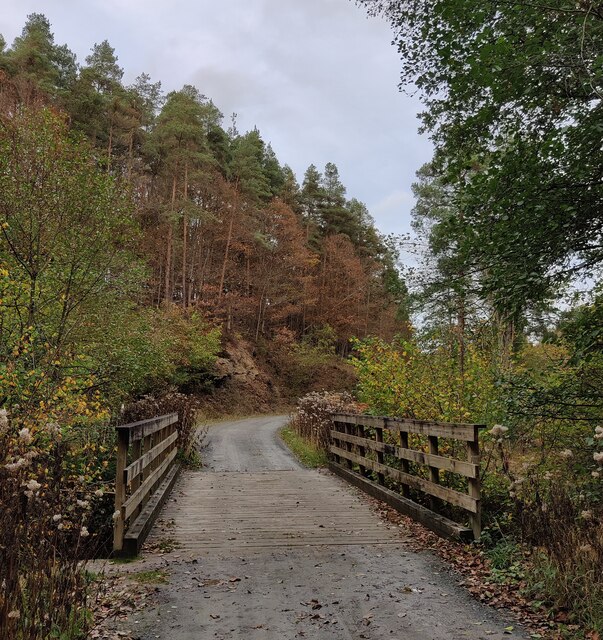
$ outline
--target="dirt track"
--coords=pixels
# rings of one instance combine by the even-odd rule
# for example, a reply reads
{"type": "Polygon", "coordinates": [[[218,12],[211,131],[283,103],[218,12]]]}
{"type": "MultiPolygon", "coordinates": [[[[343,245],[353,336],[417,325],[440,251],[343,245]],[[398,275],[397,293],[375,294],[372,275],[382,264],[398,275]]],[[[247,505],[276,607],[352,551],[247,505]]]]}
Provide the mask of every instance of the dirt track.
{"type": "Polygon", "coordinates": [[[144,640],[156,638],[168,640],[244,639],[281,640],[300,638],[344,640],[397,638],[401,640],[498,639],[528,638],[517,625],[473,600],[457,583],[458,578],[431,554],[411,552],[403,543],[400,530],[379,521],[362,495],[328,473],[301,469],[279,443],[277,433],[285,418],[268,417],[218,424],[210,429],[205,471],[184,475],[153,534],[156,541],[167,533],[181,540],[181,548],[162,557],[147,556],[145,566],[163,566],[170,583],[158,586],[155,605],[131,617],[126,626],[144,640]]]}

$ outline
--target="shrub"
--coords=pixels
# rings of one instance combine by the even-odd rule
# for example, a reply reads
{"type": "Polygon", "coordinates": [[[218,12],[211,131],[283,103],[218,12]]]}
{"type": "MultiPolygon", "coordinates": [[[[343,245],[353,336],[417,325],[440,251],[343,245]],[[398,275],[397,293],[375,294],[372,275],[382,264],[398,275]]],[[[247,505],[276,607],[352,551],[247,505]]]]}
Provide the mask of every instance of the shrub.
{"type": "Polygon", "coordinates": [[[0,572],[0,637],[35,640],[53,637],[69,638],[84,637],[89,618],[87,605],[91,590],[80,559],[87,554],[95,536],[88,530],[88,519],[92,503],[102,497],[103,489],[99,482],[100,474],[97,446],[87,444],[75,426],[62,427],[52,422],[30,427],[22,427],[2,410],[0,414],[0,572]]]}
{"type": "Polygon", "coordinates": [[[298,434],[320,450],[328,451],[330,443],[331,417],[333,413],[341,412],[358,413],[358,406],[349,393],[335,393],[334,392],[312,392],[299,399],[297,409],[293,415],[291,423],[292,427],[298,434]]]}
{"type": "Polygon", "coordinates": [[[179,436],[177,444],[186,457],[193,451],[200,403],[196,397],[170,390],[156,397],[147,396],[129,404],[124,408],[120,421],[125,424],[175,412],[178,413],[178,424],[179,436]]]}

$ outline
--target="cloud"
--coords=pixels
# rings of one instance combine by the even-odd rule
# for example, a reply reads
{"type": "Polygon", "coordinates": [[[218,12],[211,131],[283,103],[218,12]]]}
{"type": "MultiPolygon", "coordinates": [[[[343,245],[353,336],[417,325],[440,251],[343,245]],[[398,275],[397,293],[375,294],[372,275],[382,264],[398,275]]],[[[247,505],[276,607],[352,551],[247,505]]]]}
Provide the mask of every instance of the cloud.
{"type": "Polygon", "coordinates": [[[414,203],[414,198],[411,192],[403,190],[395,190],[370,207],[371,214],[377,219],[381,221],[381,227],[383,231],[398,233],[410,231],[410,218],[408,214],[414,203]]]}
{"type": "MultiPolygon", "coordinates": [[[[417,168],[431,157],[431,144],[417,133],[418,101],[397,92],[400,64],[388,25],[377,19],[367,19],[364,11],[349,0],[225,0],[219,3],[208,0],[98,0],[45,0],[43,10],[52,23],[58,43],[67,42],[82,62],[94,43],[108,38],[126,72],[125,81],[130,82],[142,72],[147,72],[168,91],[193,83],[221,109],[226,117],[237,111],[239,128],[244,130],[257,125],[267,142],[271,142],[281,162],[290,164],[301,180],[308,165],[336,162],[349,195],[368,203],[379,227],[388,232],[408,231],[412,201],[410,186],[417,168]]],[[[28,13],[39,10],[39,0],[3,0],[0,30],[10,42],[20,31],[28,13]]]]}

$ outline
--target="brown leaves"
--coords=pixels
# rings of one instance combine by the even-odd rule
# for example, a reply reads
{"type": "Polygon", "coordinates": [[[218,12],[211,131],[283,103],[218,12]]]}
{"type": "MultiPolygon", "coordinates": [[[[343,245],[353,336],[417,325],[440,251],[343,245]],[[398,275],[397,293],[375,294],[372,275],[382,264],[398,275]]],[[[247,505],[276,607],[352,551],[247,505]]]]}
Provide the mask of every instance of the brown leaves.
{"type": "Polygon", "coordinates": [[[378,501],[370,499],[374,507],[381,517],[400,527],[401,534],[406,534],[404,541],[411,549],[418,551],[430,550],[434,552],[455,570],[463,578],[458,584],[463,586],[479,601],[499,609],[510,611],[517,619],[531,631],[533,638],[559,638],[559,623],[563,622],[563,615],[559,613],[554,622],[549,619],[544,609],[534,609],[533,603],[521,594],[522,583],[504,584],[493,582],[489,562],[480,548],[443,539],[416,522],[378,501]]]}

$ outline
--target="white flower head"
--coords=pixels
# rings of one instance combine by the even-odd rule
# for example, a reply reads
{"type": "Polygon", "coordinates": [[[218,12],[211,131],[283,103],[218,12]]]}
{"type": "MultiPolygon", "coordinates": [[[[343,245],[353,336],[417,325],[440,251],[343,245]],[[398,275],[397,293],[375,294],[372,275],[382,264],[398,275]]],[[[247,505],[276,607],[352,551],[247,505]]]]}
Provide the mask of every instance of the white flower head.
{"type": "Polygon", "coordinates": [[[54,434],[56,435],[61,433],[61,429],[58,423],[54,422],[51,422],[46,424],[46,428],[49,433],[54,434]]]}
{"type": "Polygon", "coordinates": [[[104,496],[104,491],[101,489],[99,489],[94,492],[94,495],[99,498],[104,496]]]}
{"type": "Polygon", "coordinates": [[[598,439],[603,439],[603,426],[598,426],[595,428],[595,432],[594,437],[598,439]]]}
{"type": "Polygon", "coordinates": [[[54,514],[52,518],[53,522],[59,522],[62,518],[62,514],[54,514]]]}
{"type": "Polygon", "coordinates": [[[500,437],[504,435],[508,430],[508,427],[501,425],[494,425],[490,430],[490,434],[496,437],[496,436],[500,437]]]}
{"type": "Polygon", "coordinates": [[[19,458],[16,462],[6,463],[5,468],[9,471],[15,471],[21,468],[28,466],[30,463],[26,458],[22,457],[23,458],[19,458]]]}
{"type": "Polygon", "coordinates": [[[27,427],[25,427],[19,431],[19,439],[25,444],[29,444],[32,442],[33,438],[30,431],[27,427]]]}
{"type": "Polygon", "coordinates": [[[10,619],[19,619],[20,617],[20,612],[17,610],[13,610],[9,612],[7,616],[10,619]]]}
{"type": "Polygon", "coordinates": [[[34,479],[30,479],[26,485],[26,486],[29,491],[37,491],[40,489],[42,485],[34,479]]]}
{"type": "Polygon", "coordinates": [[[86,508],[89,506],[89,502],[85,500],[79,500],[79,499],[76,501],[78,506],[82,508],[86,508]]]}
{"type": "Polygon", "coordinates": [[[88,537],[90,535],[88,530],[86,526],[82,526],[80,532],[80,536],[86,538],[84,537],[88,537]]]}
{"type": "Polygon", "coordinates": [[[585,520],[590,520],[593,518],[593,514],[592,511],[588,510],[583,510],[581,513],[581,517],[585,520]]]}
{"type": "Polygon", "coordinates": [[[603,464],[603,451],[599,451],[601,452],[595,452],[593,455],[593,460],[599,464],[603,464]]]}
{"type": "Polygon", "coordinates": [[[8,414],[6,409],[0,409],[0,432],[4,431],[8,428],[9,424],[8,418],[8,414]]]}
{"type": "Polygon", "coordinates": [[[593,471],[591,474],[592,477],[596,479],[600,478],[600,472],[598,471],[593,471]]]}
{"type": "Polygon", "coordinates": [[[121,514],[119,510],[117,510],[113,513],[112,517],[113,521],[117,521],[119,519],[121,514]]]}
{"type": "Polygon", "coordinates": [[[559,456],[564,459],[568,460],[572,458],[574,454],[572,450],[570,449],[565,449],[559,453],[559,456]]]}

